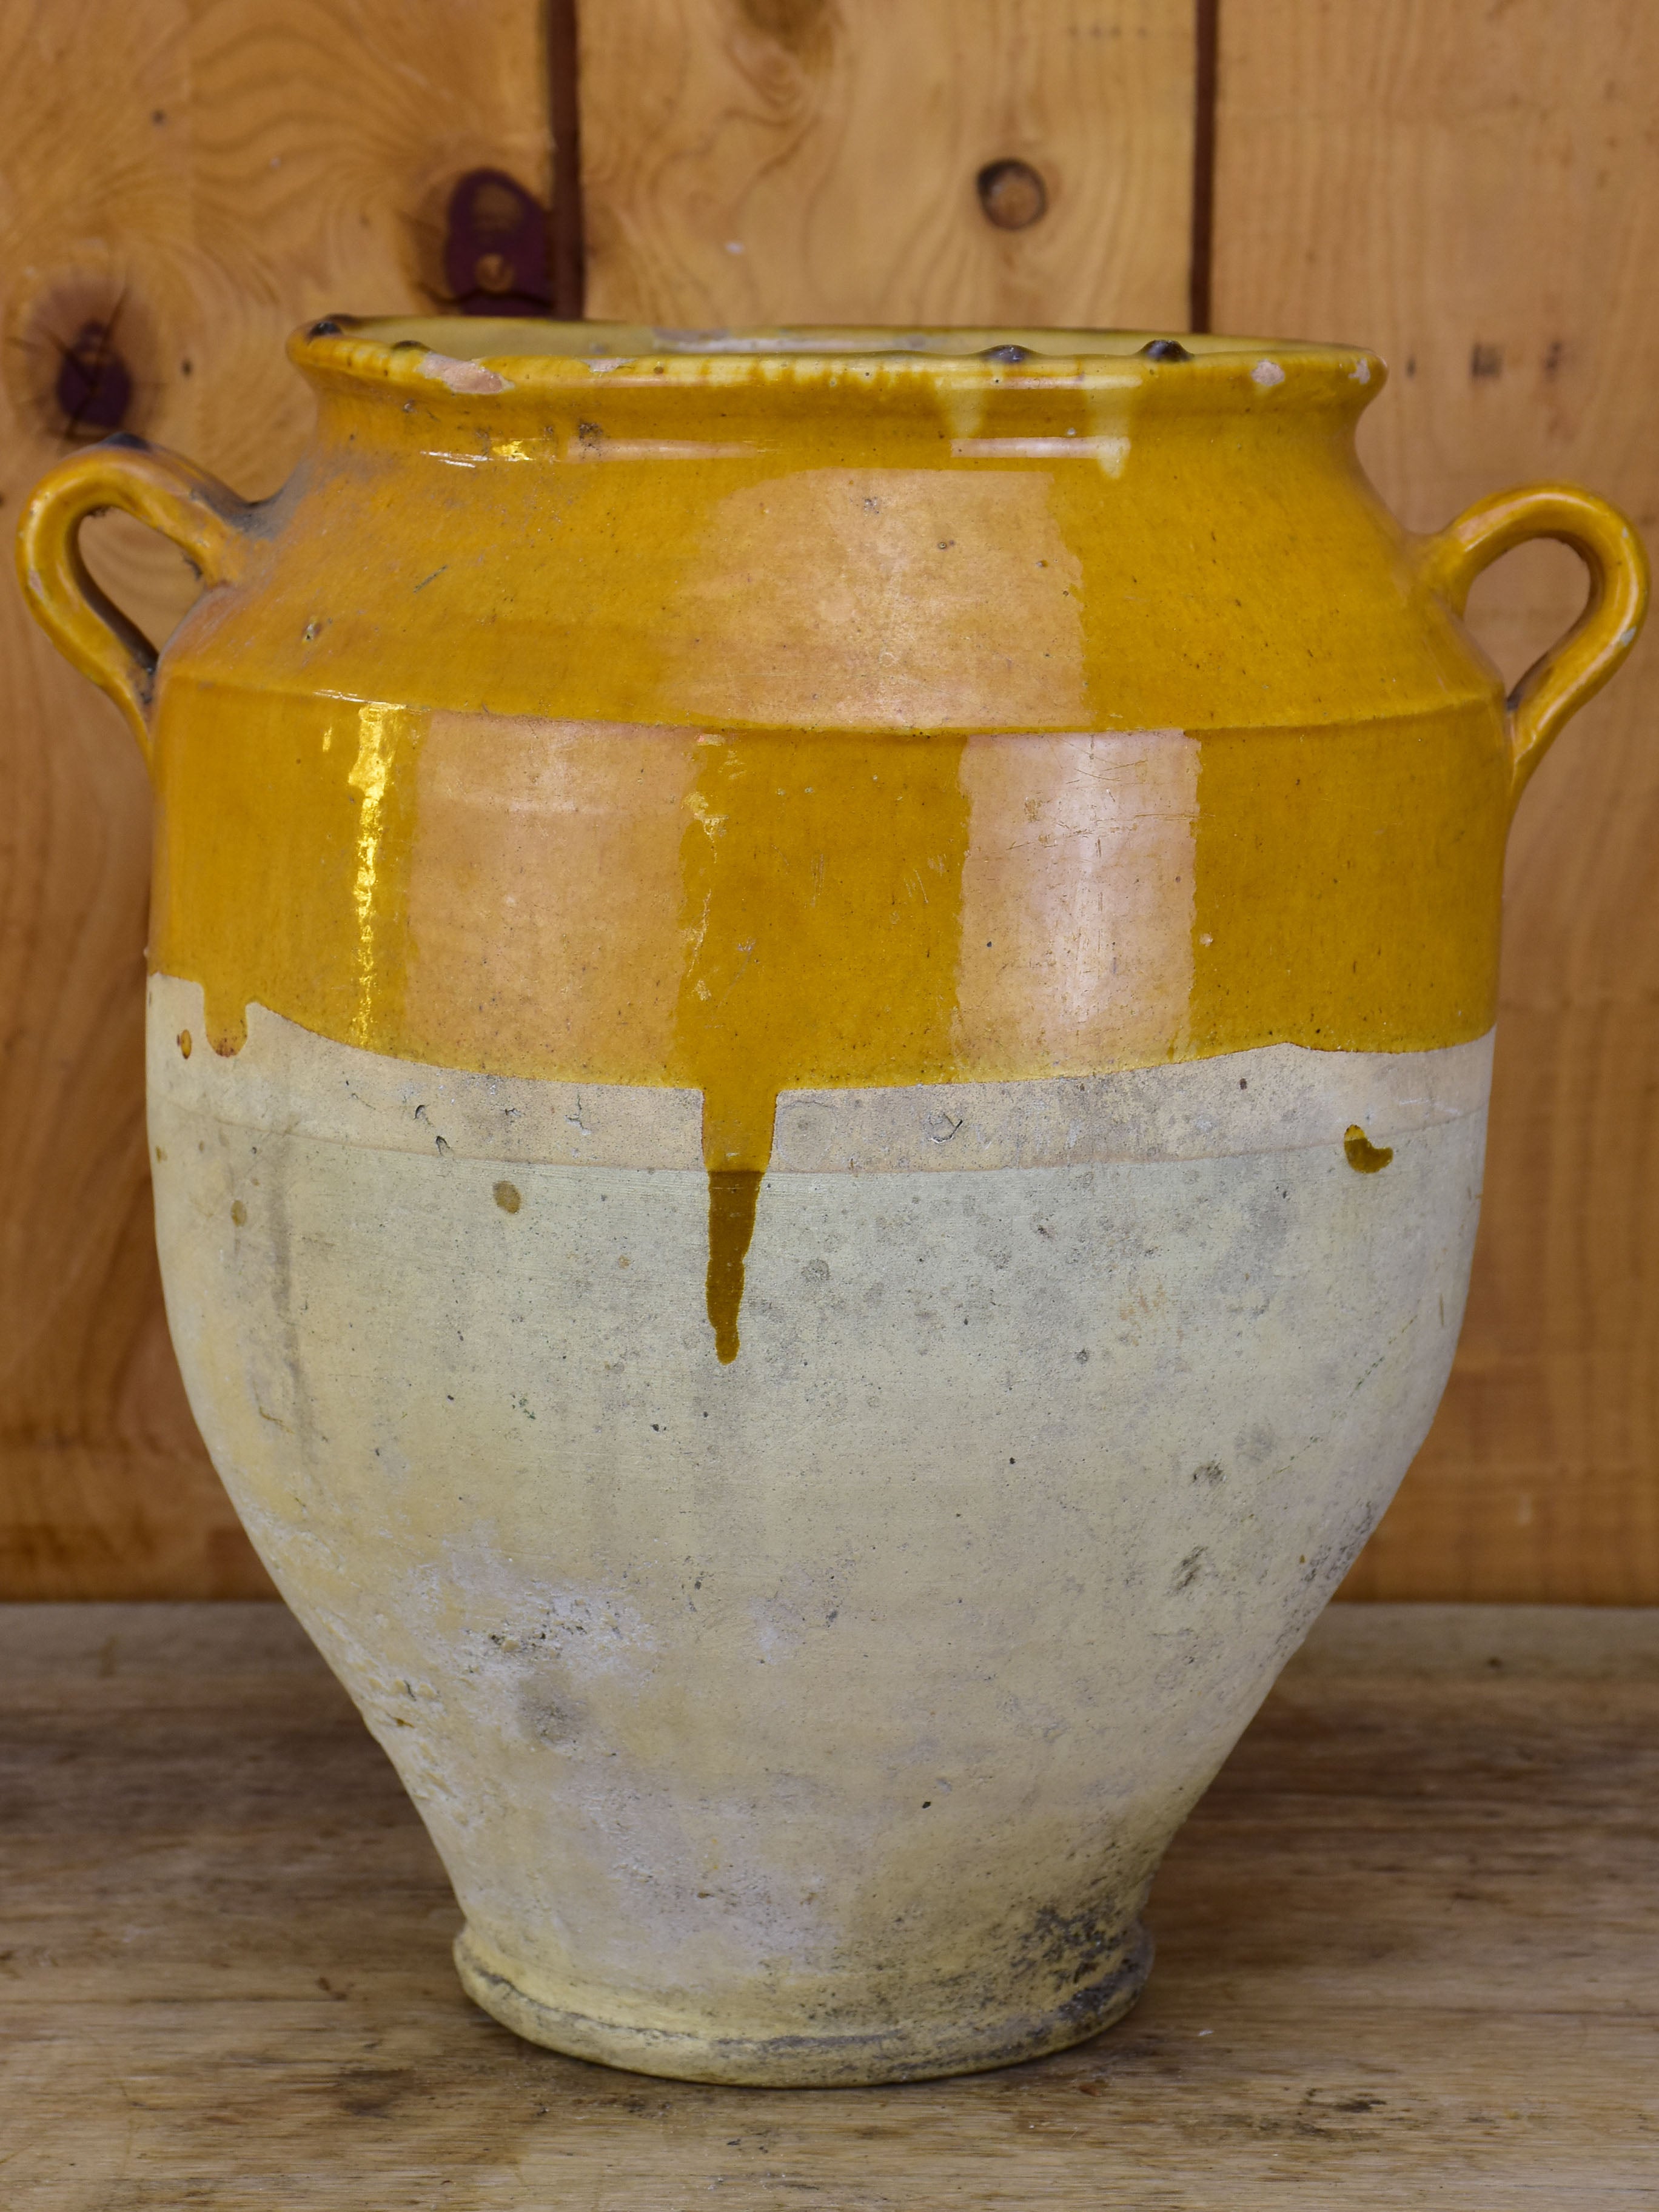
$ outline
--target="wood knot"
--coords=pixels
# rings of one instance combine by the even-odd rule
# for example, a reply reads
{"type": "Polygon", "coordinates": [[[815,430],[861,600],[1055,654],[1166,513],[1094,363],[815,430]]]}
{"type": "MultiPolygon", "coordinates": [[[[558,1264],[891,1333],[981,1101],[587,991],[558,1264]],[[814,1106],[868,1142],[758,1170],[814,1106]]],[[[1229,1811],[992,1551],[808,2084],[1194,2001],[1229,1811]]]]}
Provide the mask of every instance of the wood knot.
{"type": "Polygon", "coordinates": [[[1009,158],[988,163],[977,173],[976,188],[982,212],[994,227],[1007,230],[1020,230],[1035,224],[1047,211],[1048,193],[1040,173],[1023,160],[1009,158]]]}

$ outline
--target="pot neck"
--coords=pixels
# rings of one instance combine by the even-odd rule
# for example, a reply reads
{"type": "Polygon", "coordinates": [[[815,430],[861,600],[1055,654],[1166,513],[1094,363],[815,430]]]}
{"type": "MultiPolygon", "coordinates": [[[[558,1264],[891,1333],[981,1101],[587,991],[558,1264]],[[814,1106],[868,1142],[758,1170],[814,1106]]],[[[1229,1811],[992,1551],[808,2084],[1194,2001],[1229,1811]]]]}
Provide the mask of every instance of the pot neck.
{"type": "Polygon", "coordinates": [[[974,447],[1016,440],[1077,439],[1187,423],[1259,425],[1280,436],[1301,425],[1316,436],[1349,428],[1384,382],[1384,364],[1364,349],[1188,334],[992,330],[672,331],[626,325],[465,318],[365,321],[332,316],[295,335],[289,354],[319,392],[327,414],[349,416],[355,434],[399,445],[437,422],[464,435],[495,442],[552,432],[577,448],[641,441],[780,443],[792,437],[921,441],[938,459],[942,440],[975,459],[974,447]]]}

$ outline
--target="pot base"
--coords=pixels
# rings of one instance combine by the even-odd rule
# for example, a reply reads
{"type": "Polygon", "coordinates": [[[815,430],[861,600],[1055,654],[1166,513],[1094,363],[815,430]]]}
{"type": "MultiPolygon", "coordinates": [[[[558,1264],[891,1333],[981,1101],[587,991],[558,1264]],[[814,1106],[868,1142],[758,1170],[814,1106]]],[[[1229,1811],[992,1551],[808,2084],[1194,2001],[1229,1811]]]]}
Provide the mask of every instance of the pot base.
{"type": "Polygon", "coordinates": [[[463,1986],[476,2004],[520,2037],[563,2054],[646,2075],[714,2083],[775,2087],[859,2086],[929,2079],[992,2069],[1038,2058],[1086,2040],[1121,2019],[1139,1996],[1153,1961],[1151,1934],[1137,1921],[1126,1935],[1123,1950],[1112,1971],[1047,2014],[1018,2014],[976,2025],[963,2022],[759,2039],[720,2038],[616,2024],[544,2003],[485,1965],[465,1928],[455,1940],[454,1958],[463,1986]]]}

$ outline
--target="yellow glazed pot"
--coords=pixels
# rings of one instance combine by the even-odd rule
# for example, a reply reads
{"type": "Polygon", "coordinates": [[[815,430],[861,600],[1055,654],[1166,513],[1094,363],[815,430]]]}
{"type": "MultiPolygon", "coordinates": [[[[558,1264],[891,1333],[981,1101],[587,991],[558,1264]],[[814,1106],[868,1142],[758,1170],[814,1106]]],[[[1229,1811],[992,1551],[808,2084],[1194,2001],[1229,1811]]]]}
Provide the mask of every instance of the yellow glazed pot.
{"type": "Polygon", "coordinates": [[[1553,485],[1499,496],[1429,539],[1402,531],[1358,471],[1352,429],[1383,372],[1354,349],[1078,333],[687,333],[477,321],[319,324],[292,348],[319,402],[317,434],[289,486],[252,507],[183,461],[118,438],[63,465],[23,525],[24,584],[49,633],[123,707],[152,764],[157,819],[149,982],[149,1120],[167,1310],[196,1416],[253,1540],[403,1776],[456,1883],[465,1985],[497,2019],[543,2044],[647,2072],[767,2084],[894,2080],[1002,2064],[1085,2038],[1130,2005],[1149,1963],[1138,1915],[1158,1857],[1376,1520],[1429,1425],[1457,1336],[1480,1194],[1505,834],[1518,789],[1555,732],[1629,649],[1644,593],[1637,538],[1601,501],[1553,485]],[[1586,615],[1510,698],[1458,619],[1478,569],[1533,535],[1564,538],[1591,572],[1586,615]],[[186,550],[210,587],[160,659],[96,591],[75,550],[80,520],[116,505],[186,550]]]}

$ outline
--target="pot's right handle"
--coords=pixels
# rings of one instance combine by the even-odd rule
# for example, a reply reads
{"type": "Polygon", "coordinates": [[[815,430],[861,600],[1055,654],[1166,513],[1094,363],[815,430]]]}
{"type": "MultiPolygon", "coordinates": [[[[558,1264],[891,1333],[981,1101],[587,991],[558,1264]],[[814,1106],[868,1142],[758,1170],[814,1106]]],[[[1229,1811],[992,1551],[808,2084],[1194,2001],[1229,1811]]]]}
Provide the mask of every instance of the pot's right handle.
{"type": "Polygon", "coordinates": [[[117,701],[149,760],[150,748],[149,715],[158,653],[150,641],[95,584],[77,544],[81,524],[90,514],[115,507],[161,532],[183,551],[210,586],[236,580],[245,567],[254,509],[195,465],[129,434],[118,434],[55,468],[37,489],[20,524],[17,544],[18,569],[25,594],[38,621],[68,659],[117,701]]]}
{"type": "Polygon", "coordinates": [[[1646,611],[1650,576],[1644,548],[1636,529],[1610,503],[1573,486],[1547,483],[1498,493],[1478,503],[1428,542],[1428,580],[1462,615],[1473,580],[1486,567],[1517,545],[1540,537],[1558,539],[1578,554],[1590,573],[1590,592],[1583,612],[1562,640],[1541,656],[1517,681],[1506,702],[1511,749],[1512,796],[1516,796],[1565,722],[1613,675],[1634,644],[1646,611]]]}

